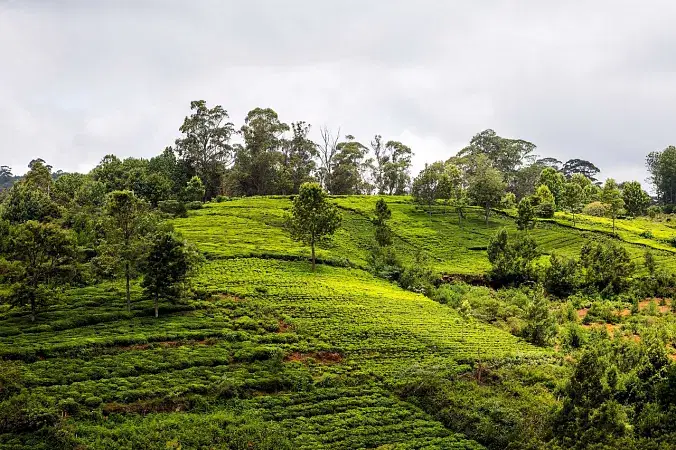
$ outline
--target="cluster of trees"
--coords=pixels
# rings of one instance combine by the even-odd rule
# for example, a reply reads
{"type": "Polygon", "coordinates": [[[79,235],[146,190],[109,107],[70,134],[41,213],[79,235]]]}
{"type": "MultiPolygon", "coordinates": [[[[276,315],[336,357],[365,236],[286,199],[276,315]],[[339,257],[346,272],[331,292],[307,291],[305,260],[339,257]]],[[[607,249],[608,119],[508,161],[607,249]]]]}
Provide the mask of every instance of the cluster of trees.
{"type": "MultiPolygon", "coordinates": [[[[134,169],[145,170],[149,163],[137,164],[140,160],[119,160],[107,157],[105,164],[98,167],[90,174],[64,174],[54,177],[49,166],[39,159],[31,162],[28,173],[3,194],[0,209],[0,282],[10,287],[3,292],[1,300],[15,307],[28,307],[33,321],[41,308],[57,301],[69,285],[83,285],[117,277],[125,278],[127,308],[131,309],[131,280],[142,274],[145,296],[155,299],[155,315],[161,299],[177,300],[192,270],[199,261],[198,253],[166,225],[148,197],[150,191],[143,191],[144,197],[127,188],[136,181],[134,169]]],[[[183,190],[185,195],[191,192],[192,183],[188,182],[183,190]]]]}
{"type": "Polygon", "coordinates": [[[486,130],[472,137],[470,144],[453,157],[427,165],[412,182],[411,193],[416,201],[431,212],[433,206],[440,201],[446,206],[455,208],[461,221],[463,217],[463,208],[470,204],[484,207],[486,222],[493,207],[513,208],[517,202],[523,202],[520,208],[528,218],[523,224],[526,228],[535,216],[551,217],[556,209],[566,209],[576,213],[585,205],[599,198],[600,190],[596,179],[599,169],[591,162],[579,159],[572,159],[563,163],[553,158],[539,158],[533,154],[537,146],[527,141],[500,137],[492,130],[486,130]]]}

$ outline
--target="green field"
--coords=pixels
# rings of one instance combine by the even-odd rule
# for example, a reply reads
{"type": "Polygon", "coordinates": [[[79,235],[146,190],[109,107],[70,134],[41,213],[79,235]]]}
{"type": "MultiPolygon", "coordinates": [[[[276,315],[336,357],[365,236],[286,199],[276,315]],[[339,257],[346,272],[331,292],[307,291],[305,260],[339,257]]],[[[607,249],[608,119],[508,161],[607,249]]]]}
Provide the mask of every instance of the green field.
{"type": "MultiPolygon", "coordinates": [[[[35,414],[24,417],[28,428],[46,423],[41,432],[7,433],[0,419],[0,449],[36,448],[127,449],[204,448],[286,448],[477,449],[485,447],[469,437],[482,435],[498,419],[507,430],[518,424],[546,414],[556,402],[556,389],[567,370],[565,363],[553,350],[537,348],[496,327],[461,317],[454,309],[375,277],[365,271],[374,228],[369,220],[375,197],[334,198],[343,212],[343,225],[332,243],[317,252],[322,263],[311,273],[307,248],[291,240],[283,225],[290,202],[287,198],[251,198],[209,204],[185,218],[174,220],[175,227],[208,257],[192,285],[198,298],[181,304],[163,304],[156,320],[150,301],[141,300],[140,288],[134,285],[132,312],[125,312],[122,284],[112,283],[67,291],[65,300],[41,314],[34,325],[22,313],[11,310],[0,312],[0,356],[15,362],[25,388],[13,397],[15,405],[30,405],[35,414]],[[424,410],[420,399],[432,394],[418,385],[421,373],[434,374],[449,383],[444,411],[424,410]],[[492,383],[476,383],[474,376],[478,362],[491,368],[492,383]]],[[[457,216],[440,208],[431,216],[417,209],[406,197],[389,197],[396,248],[409,261],[418,250],[425,252],[439,273],[482,275],[489,266],[484,248],[499,227],[515,228],[512,218],[497,213],[486,227],[480,210],[468,209],[468,218],[459,224],[457,216]]],[[[596,236],[593,231],[576,230],[554,223],[541,223],[532,233],[544,252],[576,255],[585,239],[596,236]]],[[[660,262],[676,267],[671,251],[658,245],[669,230],[655,227],[655,246],[660,262]]],[[[624,243],[635,258],[642,258],[645,242],[624,243]]]]}

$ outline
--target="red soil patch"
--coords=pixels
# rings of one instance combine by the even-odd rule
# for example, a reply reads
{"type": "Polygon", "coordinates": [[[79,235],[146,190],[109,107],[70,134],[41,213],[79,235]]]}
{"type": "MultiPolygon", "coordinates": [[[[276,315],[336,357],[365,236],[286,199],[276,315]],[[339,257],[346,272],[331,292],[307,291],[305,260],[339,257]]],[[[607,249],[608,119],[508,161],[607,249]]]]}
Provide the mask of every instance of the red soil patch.
{"type": "Polygon", "coordinates": [[[577,310],[578,319],[583,319],[587,314],[589,310],[589,308],[584,308],[577,310]]]}
{"type": "Polygon", "coordinates": [[[301,362],[305,363],[309,360],[313,360],[319,363],[324,364],[334,364],[342,362],[342,354],[335,352],[329,352],[319,351],[321,352],[305,353],[295,352],[288,355],[284,358],[284,361],[289,362],[301,362]]]}
{"type": "Polygon", "coordinates": [[[283,320],[279,320],[278,323],[278,333],[282,333],[287,332],[290,328],[291,330],[292,326],[284,321],[283,320]]]}

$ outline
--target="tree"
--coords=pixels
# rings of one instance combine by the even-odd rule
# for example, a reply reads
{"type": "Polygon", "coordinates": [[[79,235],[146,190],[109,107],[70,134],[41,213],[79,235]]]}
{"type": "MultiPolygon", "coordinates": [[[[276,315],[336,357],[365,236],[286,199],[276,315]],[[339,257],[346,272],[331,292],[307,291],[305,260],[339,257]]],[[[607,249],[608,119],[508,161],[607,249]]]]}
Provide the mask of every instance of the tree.
{"type": "Polygon", "coordinates": [[[371,143],[371,147],[375,157],[375,162],[373,166],[373,179],[376,189],[379,194],[398,195],[402,195],[405,191],[410,180],[409,172],[411,165],[412,150],[401,142],[390,140],[383,145],[381,135],[376,135],[371,143]]]}
{"type": "Polygon", "coordinates": [[[658,197],[663,205],[669,205],[676,204],[676,146],[670,146],[662,151],[651,152],[646,159],[646,165],[650,175],[650,179],[654,187],[658,197]]]}
{"type": "Polygon", "coordinates": [[[629,277],[634,273],[635,267],[627,250],[615,242],[597,243],[586,242],[582,247],[580,253],[580,264],[584,271],[584,277],[586,285],[595,289],[602,294],[619,294],[627,288],[629,277]]]}
{"type": "Polygon", "coordinates": [[[346,195],[363,193],[367,187],[364,178],[364,172],[371,166],[371,162],[366,157],[368,149],[362,144],[355,140],[354,136],[346,135],[345,141],[339,142],[336,146],[336,152],[333,158],[333,163],[331,177],[331,182],[329,190],[333,195],[346,195]]]}
{"type": "Polygon", "coordinates": [[[627,182],[622,185],[622,197],[627,213],[635,217],[638,216],[645,215],[649,206],[650,206],[651,200],[650,196],[642,189],[641,184],[637,181],[630,181],[632,182],[627,182]]]}
{"type": "Polygon", "coordinates": [[[549,345],[556,334],[556,321],[550,311],[550,307],[549,302],[543,292],[541,287],[531,290],[531,295],[525,309],[525,316],[526,324],[522,333],[524,338],[529,342],[535,345],[541,346],[545,346],[549,345]]]}
{"type": "Polygon", "coordinates": [[[544,277],[544,287],[549,294],[556,296],[560,298],[565,298],[575,293],[580,283],[579,265],[577,261],[571,258],[567,258],[561,257],[553,253],[549,260],[549,264],[545,270],[544,277]]]}
{"type": "Polygon", "coordinates": [[[55,300],[59,288],[63,288],[73,277],[75,270],[76,252],[74,243],[71,235],[57,225],[30,220],[12,228],[10,234],[8,257],[12,264],[10,278],[13,282],[6,299],[13,306],[29,306],[31,313],[31,321],[35,321],[38,309],[55,300]]]}
{"type": "Polygon", "coordinates": [[[537,159],[534,163],[535,165],[539,165],[543,168],[548,168],[546,167],[552,168],[558,172],[561,171],[562,165],[562,161],[552,157],[544,157],[546,158],[537,159]]]}
{"type": "Polygon", "coordinates": [[[319,156],[320,166],[318,171],[321,184],[331,194],[335,193],[330,189],[333,185],[333,169],[335,156],[338,152],[337,146],[340,139],[340,128],[334,133],[325,126],[320,128],[321,140],[319,145],[318,158],[319,156]]]}
{"type": "Polygon", "coordinates": [[[137,198],[132,191],[114,191],[108,194],[106,206],[106,213],[109,219],[106,236],[106,252],[112,254],[114,258],[120,262],[126,283],[126,295],[127,309],[131,312],[130,287],[130,281],[144,250],[143,238],[145,233],[144,206],[142,201],[137,198]]]}
{"type": "Polygon", "coordinates": [[[490,208],[499,203],[506,186],[501,173],[496,169],[491,167],[487,157],[478,157],[476,164],[476,171],[469,181],[468,194],[475,204],[483,206],[485,211],[485,222],[488,223],[490,208]]]}
{"type": "Polygon", "coordinates": [[[461,150],[457,156],[464,157],[468,156],[473,159],[480,155],[485,156],[493,167],[506,177],[510,178],[523,162],[527,156],[531,154],[536,148],[534,144],[524,140],[503,138],[499,136],[490,128],[479,133],[472,138],[469,146],[461,150]]]}
{"type": "Polygon", "coordinates": [[[622,194],[617,184],[614,179],[610,178],[606,180],[601,193],[601,200],[608,208],[608,213],[612,219],[612,226],[613,234],[615,234],[615,221],[617,217],[621,212],[624,205],[624,201],[622,197],[622,194]]]}
{"type": "Polygon", "coordinates": [[[448,190],[449,186],[444,184],[444,164],[441,162],[436,162],[426,166],[415,178],[412,185],[411,194],[415,202],[421,205],[426,206],[430,216],[432,212],[432,207],[441,196],[451,196],[448,190]]]}
{"type": "Polygon", "coordinates": [[[0,168],[0,190],[6,189],[11,187],[15,177],[12,173],[12,169],[8,166],[2,165],[0,168]]]}
{"type": "Polygon", "coordinates": [[[300,188],[299,193],[293,201],[292,212],[288,222],[292,237],[297,240],[311,246],[312,269],[313,273],[315,269],[315,246],[331,237],[340,226],[341,218],[336,206],[330,203],[325,192],[318,183],[304,183],[300,188]]]}
{"type": "Polygon", "coordinates": [[[206,191],[201,179],[197,176],[193,176],[187,183],[183,189],[182,196],[186,201],[203,201],[206,191]]]}
{"type": "Polygon", "coordinates": [[[533,270],[532,263],[538,255],[537,247],[535,242],[531,237],[524,233],[520,233],[510,237],[505,229],[501,229],[490,241],[487,249],[488,257],[492,267],[489,273],[490,278],[494,281],[503,284],[518,284],[530,280],[533,276],[533,270]]]}
{"type": "Polygon", "coordinates": [[[541,173],[539,178],[538,185],[541,186],[543,185],[548,187],[554,198],[554,202],[556,206],[560,206],[562,196],[565,182],[565,179],[561,173],[550,167],[546,167],[541,173]]]}
{"type": "Polygon", "coordinates": [[[234,131],[234,125],[228,121],[228,113],[219,105],[209,109],[204,100],[191,101],[190,109],[193,113],[185,118],[183,123],[179,130],[184,136],[175,141],[175,150],[178,155],[193,172],[205,183],[207,201],[218,193],[224,171],[234,160],[233,149],[229,142],[234,131]]]}
{"type": "Polygon", "coordinates": [[[581,211],[583,206],[584,194],[583,188],[578,184],[574,182],[568,182],[564,184],[560,207],[561,207],[571,213],[573,222],[573,226],[576,226],[576,219],[575,214],[581,211]]]}
{"type": "Polygon", "coordinates": [[[518,216],[516,222],[518,229],[524,231],[534,228],[535,224],[535,209],[530,198],[526,197],[519,202],[518,207],[518,216]]]}
{"type": "Polygon", "coordinates": [[[241,127],[240,132],[244,139],[244,146],[238,147],[235,166],[240,191],[246,195],[268,195],[277,193],[281,183],[283,157],[282,150],[287,144],[283,137],[290,128],[287,124],[280,121],[276,112],[269,108],[255,108],[248,113],[245,119],[245,124],[241,127]]]}
{"type": "Polygon", "coordinates": [[[32,160],[29,164],[29,170],[24,177],[22,181],[25,185],[31,188],[40,190],[48,196],[50,196],[53,184],[52,171],[51,173],[52,166],[48,165],[40,158],[32,160]]]}
{"type": "Polygon", "coordinates": [[[375,212],[376,217],[372,220],[375,226],[375,237],[377,244],[381,247],[391,246],[392,242],[392,232],[387,222],[391,217],[391,211],[384,199],[380,198],[376,203],[375,212]]]}
{"type": "Polygon", "coordinates": [[[61,213],[57,205],[45,191],[33,187],[21,181],[12,186],[7,193],[1,213],[2,218],[14,224],[25,222],[31,220],[43,222],[59,217],[61,213]]]}
{"type": "Polygon", "coordinates": [[[141,284],[147,296],[154,300],[155,317],[158,317],[159,309],[159,299],[165,299],[174,301],[180,297],[181,292],[188,277],[198,261],[197,252],[176,234],[172,232],[159,232],[153,239],[148,253],[142,266],[143,279],[141,284]]]}
{"type": "Polygon", "coordinates": [[[464,193],[462,187],[462,173],[458,167],[450,163],[444,163],[444,170],[441,176],[440,184],[438,190],[438,198],[444,201],[445,205],[454,205],[458,211],[460,221],[463,217],[462,211],[459,208],[464,193]]]}
{"type": "Polygon", "coordinates": [[[537,189],[535,194],[532,199],[537,203],[537,207],[536,211],[538,216],[544,218],[550,218],[554,216],[555,210],[555,200],[553,195],[549,189],[547,185],[540,185],[537,189]]]}
{"type": "Polygon", "coordinates": [[[518,201],[534,193],[539,181],[540,175],[545,166],[537,162],[523,167],[522,167],[515,172],[510,184],[509,189],[513,191],[518,201]]]}
{"type": "Polygon", "coordinates": [[[600,171],[600,169],[592,163],[588,161],[580,159],[570,159],[564,163],[561,170],[564,176],[569,179],[576,174],[580,174],[584,176],[592,182],[596,182],[597,181],[595,177],[600,171]]]}
{"type": "Polygon", "coordinates": [[[291,124],[292,137],[282,143],[282,167],[283,175],[280,188],[280,193],[298,193],[299,189],[302,184],[313,180],[312,174],[315,170],[316,166],[314,159],[318,154],[317,145],[308,136],[310,130],[310,126],[304,122],[297,122],[291,124]]]}

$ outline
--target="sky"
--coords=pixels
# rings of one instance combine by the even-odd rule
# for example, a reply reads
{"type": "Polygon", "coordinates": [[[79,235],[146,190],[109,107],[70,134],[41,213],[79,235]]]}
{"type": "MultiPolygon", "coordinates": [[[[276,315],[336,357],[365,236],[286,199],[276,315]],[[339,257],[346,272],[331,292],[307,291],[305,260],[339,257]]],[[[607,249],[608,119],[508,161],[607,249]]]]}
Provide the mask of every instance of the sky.
{"type": "Polygon", "coordinates": [[[414,174],[427,163],[450,157],[467,144],[474,134],[491,127],[501,136],[529,140],[538,146],[536,154],[566,160],[574,157],[590,160],[602,169],[601,178],[646,181],[645,155],[676,143],[676,2],[669,0],[590,0],[585,2],[412,0],[252,0],[242,1],[100,0],[62,1],[0,0],[0,162],[23,174],[30,159],[41,157],[56,169],[87,172],[106,154],[152,158],[179,137],[178,129],[189,110],[190,100],[205,99],[209,105],[223,105],[238,128],[249,109],[271,106],[285,123],[302,120],[312,124],[315,138],[324,125],[368,143],[375,134],[407,144],[414,150],[414,174]]]}

